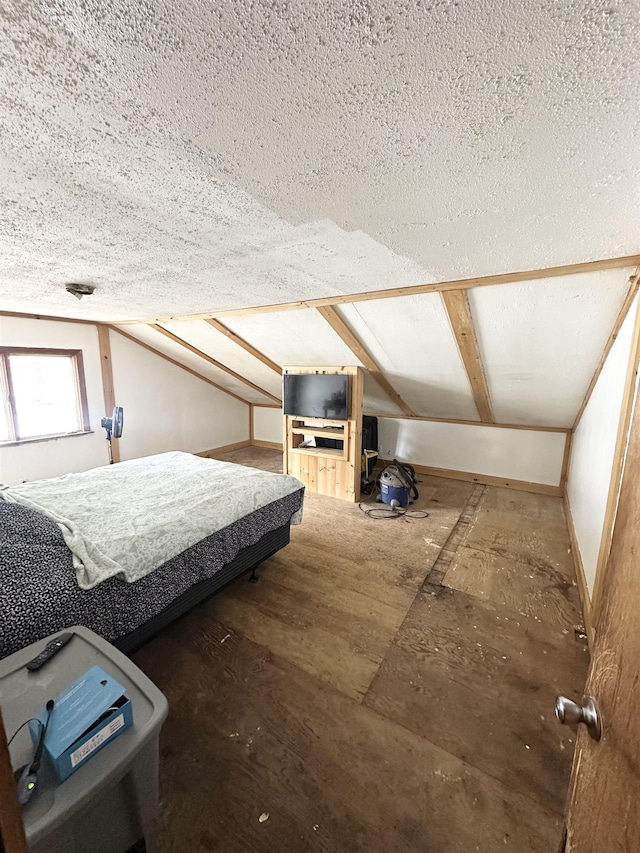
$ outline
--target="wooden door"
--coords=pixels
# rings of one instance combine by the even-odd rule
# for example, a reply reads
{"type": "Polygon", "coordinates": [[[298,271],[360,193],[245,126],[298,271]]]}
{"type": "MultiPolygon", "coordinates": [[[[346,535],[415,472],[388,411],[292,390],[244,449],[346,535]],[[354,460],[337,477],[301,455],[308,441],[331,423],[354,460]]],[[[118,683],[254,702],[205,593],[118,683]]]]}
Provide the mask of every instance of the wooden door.
{"type": "Polygon", "coordinates": [[[640,405],[637,397],[631,428],[626,462],[621,487],[619,505],[603,591],[603,606],[597,627],[592,660],[584,694],[594,698],[600,709],[602,721],[602,738],[599,743],[591,739],[584,726],[580,726],[574,762],[567,819],[566,853],[637,853],[640,849],[640,405]]]}
{"type": "Polygon", "coordinates": [[[17,798],[16,790],[1,711],[0,712],[0,853],[27,853],[27,847],[21,813],[17,798]]]}

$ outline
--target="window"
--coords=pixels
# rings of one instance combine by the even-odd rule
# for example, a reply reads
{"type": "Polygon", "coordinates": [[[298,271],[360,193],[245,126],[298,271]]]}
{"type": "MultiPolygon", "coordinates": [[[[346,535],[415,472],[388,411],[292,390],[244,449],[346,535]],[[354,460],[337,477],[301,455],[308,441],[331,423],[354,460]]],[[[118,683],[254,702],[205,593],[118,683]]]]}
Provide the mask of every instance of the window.
{"type": "Polygon", "coordinates": [[[0,442],[16,442],[82,432],[90,430],[83,366],[82,351],[74,350],[0,347],[0,387],[2,398],[0,408],[0,442]]]}

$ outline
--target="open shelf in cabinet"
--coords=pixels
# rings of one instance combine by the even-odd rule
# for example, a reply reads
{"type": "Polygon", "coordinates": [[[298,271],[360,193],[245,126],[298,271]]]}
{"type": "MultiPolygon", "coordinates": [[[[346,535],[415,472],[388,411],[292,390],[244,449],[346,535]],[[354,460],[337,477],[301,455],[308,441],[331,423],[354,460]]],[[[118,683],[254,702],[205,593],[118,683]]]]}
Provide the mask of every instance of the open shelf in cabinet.
{"type": "Polygon", "coordinates": [[[308,490],[351,501],[358,501],[360,492],[362,428],[363,370],[359,367],[284,367],[282,373],[340,373],[349,375],[349,420],[343,421],[327,418],[307,418],[291,415],[283,415],[284,447],[284,471],[300,479],[308,490]],[[336,448],[328,448],[311,446],[303,447],[304,437],[325,438],[342,445],[336,448]]]}

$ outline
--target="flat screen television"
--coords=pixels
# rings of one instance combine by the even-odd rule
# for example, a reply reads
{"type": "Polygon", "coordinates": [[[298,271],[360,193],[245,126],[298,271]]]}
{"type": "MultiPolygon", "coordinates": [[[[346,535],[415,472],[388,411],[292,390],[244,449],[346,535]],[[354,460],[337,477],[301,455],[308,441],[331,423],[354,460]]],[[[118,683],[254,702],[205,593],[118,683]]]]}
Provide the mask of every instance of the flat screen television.
{"type": "Polygon", "coordinates": [[[284,374],[283,410],[285,415],[296,416],[301,418],[316,419],[338,420],[345,421],[349,419],[349,376],[345,374],[284,374]]]}

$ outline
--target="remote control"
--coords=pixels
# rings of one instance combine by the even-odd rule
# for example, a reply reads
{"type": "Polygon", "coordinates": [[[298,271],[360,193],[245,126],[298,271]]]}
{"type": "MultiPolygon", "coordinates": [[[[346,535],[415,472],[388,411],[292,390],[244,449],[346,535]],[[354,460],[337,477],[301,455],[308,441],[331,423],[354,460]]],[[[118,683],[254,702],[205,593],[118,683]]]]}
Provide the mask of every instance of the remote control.
{"type": "Polygon", "coordinates": [[[26,668],[30,671],[35,671],[39,669],[65,645],[73,638],[75,632],[69,632],[60,635],[49,642],[43,651],[33,659],[27,663],[26,668]]]}

